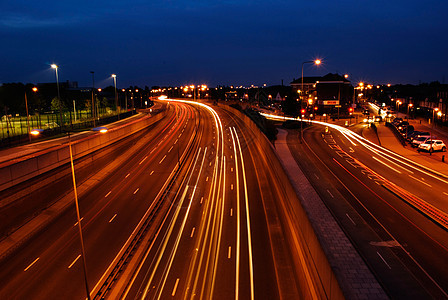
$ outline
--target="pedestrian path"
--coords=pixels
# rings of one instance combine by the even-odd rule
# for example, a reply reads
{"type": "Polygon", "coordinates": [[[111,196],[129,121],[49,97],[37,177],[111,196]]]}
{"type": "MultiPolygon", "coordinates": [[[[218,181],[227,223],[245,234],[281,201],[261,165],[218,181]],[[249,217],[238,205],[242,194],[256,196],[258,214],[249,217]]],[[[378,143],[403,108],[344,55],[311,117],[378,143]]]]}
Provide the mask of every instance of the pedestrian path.
{"type": "Polygon", "coordinates": [[[327,257],[334,270],[345,296],[349,299],[389,299],[365,263],[344,233],[306,177],[300,168],[297,164],[290,151],[286,141],[287,131],[279,129],[276,144],[276,151],[281,162],[308,216],[319,239],[327,257]]]}
{"type": "MultiPolygon", "coordinates": [[[[402,145],[394,134],[392,130],[383,123],[381,123],[376,125],[377,131],[377,136],[373,131],[373,129],[367,127],[363,129],[362,134],[365,138],[389,150],[399,154],[406,158],[427,168],[433,170],[446,176],[448,176],[448,152],[436,152],[431,154],[424,152],[417,152],[417,150],[409,145],[405,146],[402,145]]],[[[425,131],[429,131],[428,125],[422,124],[417,120],[411,120],[410,124],[414,124],[415,130],[425,131]]],[[[437,129],[438,138],[443,140],[446,144],[448,141],[448,134],[440,129],[437,129]]]]}

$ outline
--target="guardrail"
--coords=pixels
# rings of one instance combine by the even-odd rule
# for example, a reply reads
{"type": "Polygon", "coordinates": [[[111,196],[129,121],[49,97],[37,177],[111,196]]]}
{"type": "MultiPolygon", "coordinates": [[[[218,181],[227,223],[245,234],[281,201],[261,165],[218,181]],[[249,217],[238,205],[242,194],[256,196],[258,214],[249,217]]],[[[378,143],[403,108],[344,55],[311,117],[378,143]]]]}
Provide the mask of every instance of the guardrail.
{"type": "MultiPolygon", "coordinates": [[[[0,164],[0,192],[6,189],[54,169],[69,162],[70,159],[67,144],[61,144],[61,145],[44,150],[12,160],[0,164]]],[[[166,115],[166,111],[154,116],[146,116],[140,119],[135,120],[109,130],[106,134],[97,134],[88,136],[79,140],[72,141],[73,156],[75,160],[99,149],[115,142],[148,126],[155,123],[166,115]]]]}

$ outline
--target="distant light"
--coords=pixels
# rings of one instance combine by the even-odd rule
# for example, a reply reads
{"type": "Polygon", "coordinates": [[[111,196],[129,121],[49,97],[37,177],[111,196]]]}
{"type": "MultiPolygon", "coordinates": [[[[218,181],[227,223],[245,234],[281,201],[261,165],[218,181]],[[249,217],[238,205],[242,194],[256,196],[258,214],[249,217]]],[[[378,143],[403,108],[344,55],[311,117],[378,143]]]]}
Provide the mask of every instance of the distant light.
{"type": "Polygon", "coordinates": [[[317,65],[320,65],[321,64],[321,60],[319,59],[317,59],[313,62],[317,65]]]}
{"type": "Polygon", "coordinates": [[[91,129],[93,130],[91,131],[96,131],[101,133],[105,133],[109,130],[108,129],[107,127],[96,127],[91,129]]]}
{"type": "Polygon", "coordinates": [[[345,74],[344,77],[345,78],[347,79],[349,76],[348,74],[345,74]]]}
{"type": "Polygon", "coordinates": [[[34,135],[35,136],[36,136],[43,132],[43,129],[32,129],[30,132],[30,134],[34,135]]]}
{"type": "Polygon", "coordinates": [[[34,87],[32,88],[33,92],[37,92],[38,90],[38,88],[36,87],[34,87]]]}
{"type": "Polygon", "coordinates": [[[54,64],[51,64],[51,68],[56,69],[58,69],[58,65],[54,64]]]}
{"type": "Polygon", "coordinates": [[[116,78],[117,77],[116,74],[112,74],[111,77],[116,78]]]}
{"type": "Polygon", "coordinates": [[[160,95],[162,96],[158,97],[159,100],[163,100],[167,99],[167,96],[165,95],[160,95]]]}
{"type": "Polygon", "coordinates": [[[98,92],[101,92],[103,90],[100,88],[98,88],[98,92]]]}

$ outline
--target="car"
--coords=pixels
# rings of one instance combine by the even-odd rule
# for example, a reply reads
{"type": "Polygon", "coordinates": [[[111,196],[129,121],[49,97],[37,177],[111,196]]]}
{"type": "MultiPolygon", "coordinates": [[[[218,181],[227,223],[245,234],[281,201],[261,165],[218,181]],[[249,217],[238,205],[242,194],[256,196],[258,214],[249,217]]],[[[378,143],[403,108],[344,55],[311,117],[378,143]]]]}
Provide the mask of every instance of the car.
{"type": "Polygon", "coordinates": [[[398,126],[402,121],[403,123],[403,119],[398,117],[397,117],[393,119],[392,123],[394,126],[398,126]]]}
{"type": "Polygon", "coordinates": [[[421,136],[430,136],[430,133],[429,132],[421,131],[413,131],[413,132],[408,134],[407,139],[410,143],[413,139],[415,139],[421,136]]]}
{"type": "Polygon", "coordinates": [[[434,151],[440,151],[445,152],[446,150],[446,146],[442,140],[427,140],[427,141],[419,145],[417,150],[418,152],[423,151],[427,151],[431,153],[434,151]]]}
{"type": "Polygon", "coordinates": [[[431,140],[431,137],[429,136],[421,136],[412,140],[411,145],[413,147],[417,147],[421,144],[426,142],[427,140],[431,140]]]}

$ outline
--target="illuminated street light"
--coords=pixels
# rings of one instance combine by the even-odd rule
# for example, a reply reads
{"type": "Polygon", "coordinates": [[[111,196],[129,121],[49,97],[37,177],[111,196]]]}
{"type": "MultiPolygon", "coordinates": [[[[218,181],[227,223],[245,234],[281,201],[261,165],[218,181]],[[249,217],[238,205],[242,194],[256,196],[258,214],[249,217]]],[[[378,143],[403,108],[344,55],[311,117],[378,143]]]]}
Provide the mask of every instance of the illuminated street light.
{"type": "Polygon", "coordinates": [[[62,124],[63,126],[62,117],[62,105],[60,95],[59,83],[58,74],[58,70],[59,66],[55,64],[51,64],[51,68],[55,69],[56,78],[57,82],[57,90],[59,106],[60,116],[60,130],[62,133],[62,124]]]}
{"type": "Polygon", "coordinates": [[[435,114],[437,111],[437,115],[439,112],[441,115],[441,111],[440,113],[439,108],[437,108],[437,107],[433,109],[433,126],[432,127],[436,126],[435,125],[435,114]]]}
{"type": "MultiPolygon", "coordinates": [[[[301,110],[302,108],[303,99],[304,89],[304,82],[303,77],[304,65],[307,64],[311,63],[312,64],[319,65],[321,64],[321,60],[319,59],[317,59],[313,61],[306,61],[302,63],[301,74],[302,75],[301,80],[301,91],[302,91],[300,100],[301,110]]],[[[303,120],[303,116],[302,114],[301,123],[301,128],[300,143],[302,143],[303,135],[303,130],[302,126],[303,120]]]]}
{"type": "Polygon", "coordinates": [[[94,71],[90,71],[90,72],[92,75],[92,99],[91,108],[92,112],[93,124],[94,128],[96,126],[95,123],[95,112],[94,89],[95,89],[94,86],[94,71]]]}
{"type": "Polygon", "coordinates": [[[113,78],[114,82],[115,98],[116,111],[118,111],[118,99],[117,95],[116,80],[117,75],[116,74],[112,74],[111,77],[113,78]]]}
{"type": "MultiPolygon", "coordinates": [[[[27,125],[29,140],[30,143],[31,141],[30,128],[29,119],[29,115],[28,104],[26,90],[25,93],[25,99],[26,107],[27,121],[27,125]]],[[[33,92],[37,92],[38,89],[35,87],[33,87],[32,90],[33,92]]]]}

